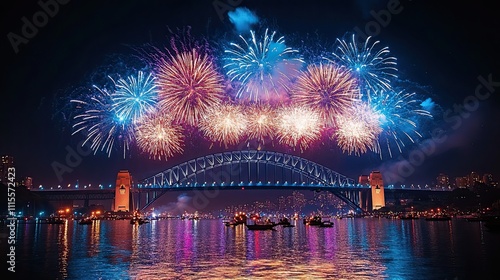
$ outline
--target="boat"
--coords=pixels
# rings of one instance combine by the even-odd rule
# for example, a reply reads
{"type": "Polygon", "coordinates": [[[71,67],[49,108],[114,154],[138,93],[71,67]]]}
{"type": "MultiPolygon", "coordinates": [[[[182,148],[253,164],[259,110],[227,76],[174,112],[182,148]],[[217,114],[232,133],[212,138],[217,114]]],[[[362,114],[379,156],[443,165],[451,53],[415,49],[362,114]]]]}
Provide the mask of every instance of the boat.
{"type": "Polygon", "coordinates": [[[139,225],[146,223],[146,220],[142,218],[138,217],[134,217],[130,220],[130,224],[134,224],[139,225]]]}
{"type": "Polygon", "coordinates": [[[420,216],[413,214],[409,213],[411,214],[400,215],[399,218],[403,220],[419,219],[419,217],[420,216]]]}
{"type": "Polygon", "coordinates": [[[223,222],[226,226],[236,226],[242,224],[246,224],[247,220],[247,216],[245,213],[239,212],[241,213],[236,213],[234,217],[231,219],[224,219],[223,222]]]}
{"type": "Polygon", "coordinates": [[[64,218],[56,217],[49,217],[46,221],[46,223],[51,224],[63,224],[65,223],[65,219],[64,218]]]}
{"type": "Polygon", "coordinates": [[[249,230],[273,230],[276,225],[276,224],[271,223],[268,223],[264,224],[248,224],[246,225],[249,230]]]}
{"type": "Polygon", "coordinates": [[[87,225],[92,224],[92,219],[90,218],[84,218],[80,219],[78,223],[81,225],[87,225]]]}
{"type": "Polygon", "coordinates": [[[444,221],[451,220],[451,217],[447,215],[443,214],[442,215],[438,215],[430,216],[426,217],[425,220],[430,221],[444,221]]]}
{"type": "Polygon", "coordinates": [[[322,221],[322,223],[318,226],[321,227],[333,227],[333,222],[326,220],[328,221],[322,221]]]}
{"type": "Polygon", "coordinates": [[[145,218],[141,215],[137,213],[136,212],[130,221],[130,224],[135,224],[140,225],[145,223],[149,223],[149,219],[145,218]]]}
{"type": "Polygon", "coordinates": [[[308,219],[304,219],[304,224],[312,226],[320,226],[322,224],[322,220],[320,216],[313,216],[308,219]]]}
{"type": "Polygon", "coordinates": [[[281,225],[285,227],[290,227],[291,225],[290,221],[285,217],[285,218],[280,219],[280,220],[277,224],[277,225],[281,225]]]}

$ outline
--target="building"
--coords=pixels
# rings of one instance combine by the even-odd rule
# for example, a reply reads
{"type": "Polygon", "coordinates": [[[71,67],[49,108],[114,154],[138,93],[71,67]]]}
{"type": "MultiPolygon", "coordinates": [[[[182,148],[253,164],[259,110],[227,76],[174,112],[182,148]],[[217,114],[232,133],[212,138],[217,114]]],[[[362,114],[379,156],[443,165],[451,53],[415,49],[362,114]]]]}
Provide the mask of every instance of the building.
{"type": "Polygon", "coordinates": [[[0,172],[0,182],[6,185],[10,181],[8,180],[9,172],[9,168],[14,168],[14,158],[13,156],[5,155],[1,157],[0,172]]]}
{"type": "Polygon", "coordinates": [[[31,189],[33,186],[33,182],[32,177],[25,177],[25,180],[24,178],[21,184],[27,188],[27,189],[31,189]]]}
{"type": "Polygon", "coordinates": [[[384,187],[382,174],[378,171],[374,171],[370,173],[369,178],[371,188],[372,202],[372,210],[376,210],[385,207],[385,200],[384,187]]]}
{"type": "Polygon", "coordinates": [[[456,177],[455,179],[456,187],[459,188],[467,188],[469,185],[469,177],[465,176],[467,177],[456,177]]]}
{"type": "Polygon", "coordinates": [[[493,178],[492,174],[487,173],[483,175],[483,183],[488,186],[491,186],[494,181],[493,182],[493,178]]]}
{"type": "Polygon", "coordinates": [[[471,187],[476,185],[476,184],[481,182],[480,177],[478,173],[473,171],[473,172],[470,173],[469,178],[469,186],[471,187]]]}
{"type": "Polygon", "coordinates": [[[441,173],[437,176],[436,181],[436,187],[439,188],[449,188],[450,186],[450,184],[448,175],[444,174],[445,173],[441,173]]]}

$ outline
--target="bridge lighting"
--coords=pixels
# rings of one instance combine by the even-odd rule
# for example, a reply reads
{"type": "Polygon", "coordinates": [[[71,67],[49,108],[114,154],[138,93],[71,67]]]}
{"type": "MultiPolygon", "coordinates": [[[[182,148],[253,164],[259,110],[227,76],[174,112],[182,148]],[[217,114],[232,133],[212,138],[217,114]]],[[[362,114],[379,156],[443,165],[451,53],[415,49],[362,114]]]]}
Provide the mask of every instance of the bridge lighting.
{"type": "Polygon", "coordinates": [[[113,186],[110,184],[109,187],[110,188],[113,186]]]}
{"type": "Polygon", "coordinates": [[[43,186],[41,185],[39,185],[39,189],[43,189],[43,186]]]}
{"type": "Polygon", "coordinates": [[[58,189],[61,189],[61,185],[58,185],[58,189]]]}
{"type": "Polygon", "coordinates": [[[266,183],[269,185],[272,183],[269,181],[266,183]]]}

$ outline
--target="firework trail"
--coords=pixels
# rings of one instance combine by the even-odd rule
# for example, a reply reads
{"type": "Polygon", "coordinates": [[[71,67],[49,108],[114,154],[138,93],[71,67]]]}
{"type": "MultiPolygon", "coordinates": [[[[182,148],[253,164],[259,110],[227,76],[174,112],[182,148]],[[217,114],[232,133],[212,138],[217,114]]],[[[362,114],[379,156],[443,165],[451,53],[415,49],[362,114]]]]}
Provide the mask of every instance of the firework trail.
{"type": "Polygon", "coordinates": [[[182,127],[179,125],[174,123],[172,117],[161,113],[159,113],[146,115],[136,126],[136,134],[137,144],[141,151],[149,154],[150,158],[162,160],[163,159],[168,160],[166,159],[175,155],[173,154],[182,154],[183,150],[183,142],[184,136],[182,132],[182,127]]]}
{"type": "Polygon", "coordinates": [[[151,73],[146,76],[140,70],[136,76],[129,76],[126,80],[121,78],[116,81],[110,78],[115,84],[115,92],[111,94],[113,101],[113,108],[116,112],[117,115],[124,119],[134,122],[138,121],[142,116],[155,110],[157,99],[157,87],[154,83],[155,78],[151,73]]]}
{"type": "Polygon", "coordinates": [[[344,40],[336,39],[339,45],[333,54],[335,62],[349,69],[359,80],[362,90],[368,89],[373,90],[386,90],[391,89],[391,79],[397,77],[397,59],[390,55],[389,47],[378,48],[379,41],[371,42],[369,36],[363,44],[357,44],[354,33],[350,42],[344,40]]]}
{"type": "Polygon", "coordinates": [[[243,111],[239,106],[231,104],[223,104],[216,107],[211,107],[210,109],[200,122],[200,129],[208,139],[214,142],[219,142],[227,147],[229,145],[237,144],[239,142],[246,131],[248,123],[243,111]]]}
{"type": "Polygon", "coordinates": [[[276,113],[275,109],[266,103],[255,103],[245,108],[245,113],[247,117],[248,124],[247,129],[247,134],[250,139],[255,139],[260,142],[264,144],[265,139],[273,139],[275,134],[276,124],[276,113]]]}
{"type": "Polygon", "coordinates": [[[330,127],[335,125],[337,116],[342,115],[358,101],[360,97],[356,80],[351,75],[348,71],[331,63],[326,64],[310,65],[307,68],[297,79],[292,91],[292,101],[299,106],[305,106],[315,110],[320,113],[321,120],[326,126],[330,127]]]}
{"type": "Polygon", "coordinates": [[[422,106],[422,102],[417,99],[416,93],[407,93],[403,91],[394,91],[380,91],[372,94],[372,98],[370,103],[372,108],[376,111],[379,116],[381,126],[383,130],[379,137],[377,142],[376,151],[382,158],[384,146],[391,158],[394,153],[394,147],[401,153],[406,144],[404,143],[415,143],[415,139],[422,138],[421,134],[418,130],[418,123],[421,118],[432,118],[431,113],[422,106]]]}
{"type": "Polygon", "coordinates": [[[358,156],[365,153],[369,150],[376,150],[376,140],[381,131],[380,123],[378,114],[366,103],[359,103],[359,104],[351,108],[350,111],[343,115],[339,116],[338,121],[338,125],[333,136],[344,153],[353,154],[358,156]]]}
{"type": "Polygon", "coordinates": [[[304,106],[287,106],[282,108],[278,111],[277,126],[278,139],[280,143],[287,145],[294,148],[300,148],[301,152],[306,151],[312,143],[320,138],[321,127],[320,116],[316,111],[304,106]]]}
{"type": "Polygon", "coordinates": [[[240,35],[243,45],[232,43],[230,49],[225,50],[226,56],[223,60],[227,61],[223,67],[231,81],[237,81],[239,88],[235,97],[251,101],[280,99],[285,96],[291,79],[297,75],[304,62],[298,54],[298,51],[285,45],[284,37],[274,40],[275,32],[269,34],[267,28],[262,40],[258,42],[254,31],[251,31],[251,39],[247,40],[240,35]]]}
{"type": "Polygon", "coordinates": [[[159,106],[162,111],[173,116],[175,122],[184,123],[192,126],[196,126],[201,118],[212,108],[216,107],[220,104],[223,97],[224,89],[222,83],[222,77],[217,71],[212,61],[208,55],[202,55],[195,49],[171,55],[166,59],[162,58],[157,63],[158,72],[156,81],[159,88],[159,106]]]}
{"type": "Polygon", "coordinates": [[[74,131],[72,135],[82,132],[87,136],[82,146],[89,142],[91,143],[91,148],[95,154],[99,151],[105,151],[109,158],[116,143],[123,148],[123,153],[124,157],[134,139],[134,132],[132,122],[117,113],[112,96],[106,89],[101,89],[96,86],[92,87],[97,91],[87,101],[81,100],[71,100],[70,102],[76,103],[78,108],[84,111],[74,117],[75,124],[73,126],[74,131]]]}

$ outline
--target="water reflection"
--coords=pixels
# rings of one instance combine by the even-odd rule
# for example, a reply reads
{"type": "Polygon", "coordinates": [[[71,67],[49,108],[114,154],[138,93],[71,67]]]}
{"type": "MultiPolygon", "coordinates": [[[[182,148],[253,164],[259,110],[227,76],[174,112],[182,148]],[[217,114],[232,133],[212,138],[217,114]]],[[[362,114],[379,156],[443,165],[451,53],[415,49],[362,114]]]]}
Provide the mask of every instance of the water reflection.
{"type": "Polygon", "coordinates": [[[248,231],[245,226],[226,227],[220,220],[161,220],[142,225],[132,225],[127,221],[95,221],[90,225],[80,225],[72,220],[62,225],[35,224],[29,225],[19,224],[16,233],[21,241],[18,249],[20,276],[37,275],[41,270],[48,279],[247,279],[287,279],[419,279],[423,278],[450,279],[464,275],[472,277],[480,273],[493,273],[493,259],[500,244],[498,235],[482,230],[481,224],[455,220],[442,222],[428,222],[423,220],[351,219],[336,220],[333,228],[308,227],[299,222],[292,228],[276,227],[276,231],[248,231]]]}

